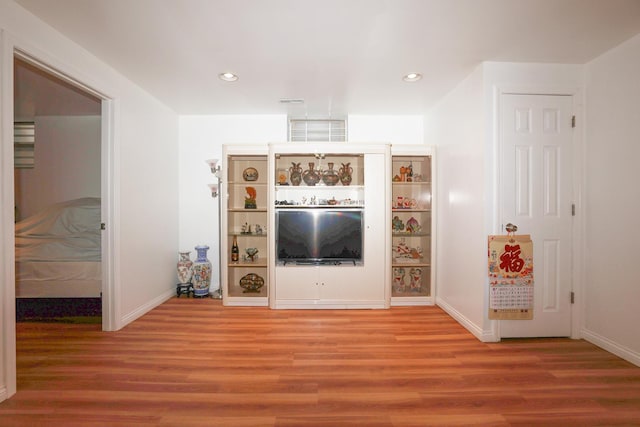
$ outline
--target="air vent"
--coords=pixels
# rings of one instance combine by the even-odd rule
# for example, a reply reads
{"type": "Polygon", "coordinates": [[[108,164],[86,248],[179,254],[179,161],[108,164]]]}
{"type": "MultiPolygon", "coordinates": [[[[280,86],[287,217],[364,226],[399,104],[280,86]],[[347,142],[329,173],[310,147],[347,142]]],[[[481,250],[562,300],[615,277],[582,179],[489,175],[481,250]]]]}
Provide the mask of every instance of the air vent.
{"type": "Polygon", "coordinates": [[[18,169],[34,168],[34,164],[35,154],[34,150],[35,142],[35,126],[34,122],[14,122],[14,167],[18,169]]]}
{"type": "Polygon", "coordinates": [[[289,119],[289,141],[296,142],[341,142],[346,141],[347,124],[345,120],[313,119],[289,119]]]}

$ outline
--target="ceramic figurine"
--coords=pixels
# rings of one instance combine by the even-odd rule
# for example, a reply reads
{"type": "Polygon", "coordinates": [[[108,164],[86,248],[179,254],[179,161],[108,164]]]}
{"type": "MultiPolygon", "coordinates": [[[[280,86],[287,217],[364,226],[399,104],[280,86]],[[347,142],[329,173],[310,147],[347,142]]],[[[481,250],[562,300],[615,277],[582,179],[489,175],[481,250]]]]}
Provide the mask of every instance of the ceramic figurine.
{"type": "Polygon", "coordinates": [[[394,232],[400,232],[404,231],[405,227],[404,223],[398,216],[394,216],[392,222],[392,227],[394,232]]]}
{"type": "Polygon", "coordinates": [[[403,268],[394,268],[393,271],[393,288],[395,292],[401,293],[405,291],[405,285],[404,281],[405,273],[405,269],[403,268]]]}
{"type": "Polygon", "coordinates": [[[422,270],[419,268],[411,268],[409,273],[410,277],[410,288],[411,292],[421,292],[422,288],[422,270]]]}
{"type": "Polygon", "coordinates": [[[245,209],[256,209],[257,207],[256,199],[257,195],[256,189],[253,187],[246,187],[245,207],[245,209]]]}

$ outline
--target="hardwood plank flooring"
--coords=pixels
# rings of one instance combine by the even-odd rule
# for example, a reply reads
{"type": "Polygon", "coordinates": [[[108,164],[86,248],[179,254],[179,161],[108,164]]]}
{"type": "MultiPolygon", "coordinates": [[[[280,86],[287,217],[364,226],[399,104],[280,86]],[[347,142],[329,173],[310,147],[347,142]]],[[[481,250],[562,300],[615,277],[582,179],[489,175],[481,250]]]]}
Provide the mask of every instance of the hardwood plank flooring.
{"type": "Polygon", "coordinates": [[[118,332],[101,332],[98,325],[19,323],[17,327],[18,393],[0,405],[0,426],[427,426],[480,425],[485,426],[532,425],[587,426],[640,425],[640,368],[582,340],[556,339],[506,340],[500,343],[481,343],[438,307],[395,307],[389,310],[272,310],[265,308],[223,307],[219,300],[174,298],[118,332]]]}

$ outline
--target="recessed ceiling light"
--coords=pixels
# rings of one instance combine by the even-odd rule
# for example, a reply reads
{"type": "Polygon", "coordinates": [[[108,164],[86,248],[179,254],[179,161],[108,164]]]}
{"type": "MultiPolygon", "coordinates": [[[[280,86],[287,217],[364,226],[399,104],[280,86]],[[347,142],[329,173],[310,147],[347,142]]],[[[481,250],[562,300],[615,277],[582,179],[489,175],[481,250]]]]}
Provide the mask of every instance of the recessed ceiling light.
{"type": "Polygon", "coordinates": [[[218,75],[219,78],[224,81],[231,82],[238,80],[238,76],[235,74],[230,72],[226,72],[218,75]]]}
{"type": "Polygon", "coordinates": [[[403,77],[403,81],[408,82],[415,82],[421,79],[422,77],[422,75],[418,73],[409,73],[403,77]]]}

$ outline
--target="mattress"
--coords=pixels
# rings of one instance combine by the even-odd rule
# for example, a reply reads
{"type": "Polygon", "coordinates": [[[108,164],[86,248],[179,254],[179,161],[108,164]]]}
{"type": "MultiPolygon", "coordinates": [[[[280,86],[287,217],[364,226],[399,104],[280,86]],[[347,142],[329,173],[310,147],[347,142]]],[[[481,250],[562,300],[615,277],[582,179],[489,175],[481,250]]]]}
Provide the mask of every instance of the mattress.
{"type": "Polygon", "coordinates": [[[40,297],[101,297],[101,255],[100,198],[80,198],[52,205],[40,212],[16,224],[15,246],[16,262],[16,298],[40,297]]]}
{"type": "Polygon", "coordinates": [[[42,261],[38,262],[16,262],[16,298],[30,298],[95,297],[100,297],[102,289],[102,275],[101,262],[97,261],[79,262],[61,262],[42,261]]]}

